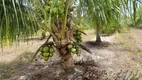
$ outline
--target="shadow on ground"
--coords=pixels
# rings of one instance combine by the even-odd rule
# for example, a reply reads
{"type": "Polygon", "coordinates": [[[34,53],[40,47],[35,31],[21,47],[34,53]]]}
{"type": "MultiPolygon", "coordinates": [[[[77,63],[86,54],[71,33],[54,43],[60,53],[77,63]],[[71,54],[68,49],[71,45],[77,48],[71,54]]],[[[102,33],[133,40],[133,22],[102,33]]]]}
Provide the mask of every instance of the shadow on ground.
{"type": "Polygon", "coordinates": [[[90,48],[104,48],[110,46],[112,44],[110,42],[104,41],[99,43],[94,41],[86,41],[82,43],[90,48]]]}

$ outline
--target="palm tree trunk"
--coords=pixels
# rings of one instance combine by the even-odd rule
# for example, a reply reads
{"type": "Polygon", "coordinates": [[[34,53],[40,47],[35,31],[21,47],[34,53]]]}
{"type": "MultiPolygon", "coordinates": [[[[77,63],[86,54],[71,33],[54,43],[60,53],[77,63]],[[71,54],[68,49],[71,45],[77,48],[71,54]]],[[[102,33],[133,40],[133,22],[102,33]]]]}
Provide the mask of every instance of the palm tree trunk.
{"type": "Polygon", "coordinates": [[[64,69],[67,69],[75,67],[74,66],[74,61],[72,55],[70,53],[66,54],[66,55],[61,57],[61,64],[64,69]]]}
{"type": "Polygon", "coordinates": [[[96,31],[96,42],[98,43],[102,42],[101,40],[100,33],[100,29],[101,31],[100,26],[97,26],[96,31]]]}
{"type": "Polygon", "coordinates": [[[71,35],[68,34],[72,34],[72,30],[71,32],[68,32],[64,35],[68,35],[66,38],[62,39],[61,38],[61,34],[58,35],[57,38],[59,42],[59,45],[57,45],[57,49],[59,54],[60,54],[61,58],[61,64],[64,69],[67,69],[75,67],[74,66],[74,62],[73,58],[71,54],[68,50],[68,44],[71,42],[69,38],[71,38],[71,35]]]}
{"type": "Polygon", "coordinates": [[[74,66],[74,62],[73,58],[71,54],[68,50],[67,48],[67,44],[65,45],[63,46],[65,47],[60,47],[60,49],[58,49],[61,56],[61,64],[64,69],[67,69],[75,67],[74,66]]]}
{"type": "Polygon", "coordinates": [[[45,31],[43,31],[41,36],[41,40],[45,39],[46,35],[45,31]]]}

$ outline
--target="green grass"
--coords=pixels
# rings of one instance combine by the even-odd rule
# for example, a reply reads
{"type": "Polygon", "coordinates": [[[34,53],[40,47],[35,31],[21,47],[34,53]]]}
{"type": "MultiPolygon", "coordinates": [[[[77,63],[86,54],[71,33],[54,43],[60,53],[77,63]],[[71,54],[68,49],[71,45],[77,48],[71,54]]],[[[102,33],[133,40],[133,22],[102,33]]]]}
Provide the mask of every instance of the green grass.
{"type": "Polygon", "coordinates": [[[123,33],[119,34],[116,38],[116,42],[121,45],[123,46],[121,47],[125,48],[123,49],[132,53],[137,53],[142,51],[138,48],[137,43],[137,38],[135,38],[135,35],[130,33],[123,33]]]}

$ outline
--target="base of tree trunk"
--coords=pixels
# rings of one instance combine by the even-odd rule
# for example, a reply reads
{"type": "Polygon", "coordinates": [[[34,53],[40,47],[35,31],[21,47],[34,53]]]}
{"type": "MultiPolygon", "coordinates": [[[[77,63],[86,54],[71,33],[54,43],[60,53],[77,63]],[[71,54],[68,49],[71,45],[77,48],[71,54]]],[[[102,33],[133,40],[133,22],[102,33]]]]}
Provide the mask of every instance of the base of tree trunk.
{"type": "Polygon", "coordinates": [[[101,43],[102,42],[101,39],[100,35],[97,35],[95,43],[96,42],[97,43],[101,43]]]}
{"type": "Polygon", "coordinates": [[[99,40],[94,41],[97,43],[101,43],[102,42],[99,38],[99,40]]]}
{"type": "Polygon", "coordinates": [[[46,33],[44,32],[42,32],[41,40],[45,39],[46,37],[46,33]]]}
{"type": "Polygon", "coordinates": [[[61,60],[61,64],[64,69],[67,69],[74,68],[75,64],[74,63],[73,57],[69,54],[65,56],[62,56],[61,60]]]}

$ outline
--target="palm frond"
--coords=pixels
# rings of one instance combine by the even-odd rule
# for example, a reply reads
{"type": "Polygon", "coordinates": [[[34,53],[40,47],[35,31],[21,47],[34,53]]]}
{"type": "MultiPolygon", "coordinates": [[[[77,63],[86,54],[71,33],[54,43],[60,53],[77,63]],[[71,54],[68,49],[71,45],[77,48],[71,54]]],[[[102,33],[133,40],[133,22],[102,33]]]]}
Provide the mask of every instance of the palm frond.
{"type": "Polygon", "coordinates": [[[93,27],[98,26],[105,26],[105,28],[108,24],[110,26],[111,24],[115,22],[114,26],[115,25],[119,25],[120,27],[120,22],[121,22],[120,20],[121,16],[125,15],[129,16],[130,15],[134,21],[136,20],[137,4],[140,2],[137,0],[82,0],[78,1],[80,2],[80,8],[78,9],[79,11],[77,12],[81,12],[83,13],[78,13],[83,15],[86,14],[88,15],[85,17],[85,21],[89,22],[87,23],[89,24],[93,27]],[[125,13],[122,13],[123,12],[125,13]]]}
{"type": "MultiPolygon", "coordinates": [[[[0,10],[0,37],[1,44],[5,43],[7,41],[11,42],[20,38],[21,37],[26,37],[35,33],[38,29],[38,22],[37,24],[35,13],[32,12],[32,7],[27,5],[25,5],[24,0],[2,0],[2,4],[0,4],[1,9],[0,10]]],[[[27,3],[25,4],[29,4],[31,3],[27,3]]]]}

